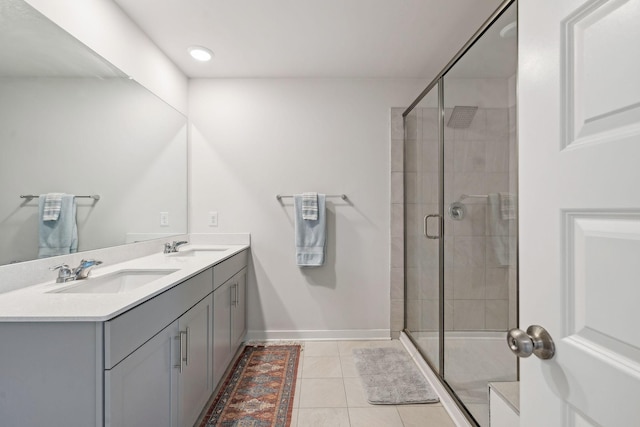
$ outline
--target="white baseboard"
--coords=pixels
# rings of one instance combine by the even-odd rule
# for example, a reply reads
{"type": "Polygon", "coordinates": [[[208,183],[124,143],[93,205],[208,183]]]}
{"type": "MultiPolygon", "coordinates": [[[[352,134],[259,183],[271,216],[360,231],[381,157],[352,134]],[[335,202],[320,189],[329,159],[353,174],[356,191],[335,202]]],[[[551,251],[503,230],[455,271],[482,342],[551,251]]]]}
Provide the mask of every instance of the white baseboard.
{"type": "Polygon", "coordinates": [[[280,340],[316,340],[320,341],[325,340],[390,340],[390,330],[386,329],[372,329],[368,330],[275,330],[263,331],[249,330],[246,336],[246,340],[251,341],[255,340],[259,341],[280,340]]]}
{"type": "Polygon", "coordinates": [[[474,427],[468,420],[432,370],[415,347],[406,334],[403,331],[400,336],[400,341],[404,346],[416,363],[424,375],[439,397],[443,406],[454,422],[457,427],[474,427]]]}

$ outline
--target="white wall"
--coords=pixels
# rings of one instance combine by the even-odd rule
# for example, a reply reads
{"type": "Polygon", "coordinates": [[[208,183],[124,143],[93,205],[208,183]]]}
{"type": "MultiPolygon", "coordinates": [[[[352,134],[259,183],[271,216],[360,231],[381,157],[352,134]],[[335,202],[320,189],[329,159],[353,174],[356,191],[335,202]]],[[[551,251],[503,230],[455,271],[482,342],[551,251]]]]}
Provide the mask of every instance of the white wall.
{"type": "Polygon", "coordinates": [[[133,78],[162,99],[183,113],[186,113],[188,79],[128,16],[112,0],[24,0],[30,5],[54,22],[125,73],[133,78]]]}
{"type": "Polygon", "coordinates": [[[253,269],[249,278],[248,319],[251,336],[281,338],[304,337],[313,338],[389,336],[389,233],[390,107],[408,105],[428,82],[420,80],[335,80],[200,79],[191,81],[189,91],[189,113],[191,122],[190,207],[190,232],[251,232],[253,269]],[[295,266],[292,199],[285,199],[284,206],[276,201],[275,195],[299,193],[303,191],[348,194],[350,203],[331,198],[328,204],[327,263],[321,268],[302,270],[295,266]],[[219,227],[208,227],[208,211],[218,211],[219,227]]]}

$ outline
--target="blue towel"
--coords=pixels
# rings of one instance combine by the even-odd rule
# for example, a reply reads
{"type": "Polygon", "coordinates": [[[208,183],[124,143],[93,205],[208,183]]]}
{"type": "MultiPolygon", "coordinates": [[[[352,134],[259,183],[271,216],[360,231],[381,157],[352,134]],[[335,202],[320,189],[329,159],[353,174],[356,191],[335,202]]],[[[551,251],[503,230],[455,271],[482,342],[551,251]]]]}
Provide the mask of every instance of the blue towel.
{"type": "Polygon", "coordinates": [[[40,195],[39,200],[39,249],[38,258],[42,258],[73,253],[77,252],[78,242],[78,234],[76,220],[76,210],[75,195],[64,194],[61,199],[59,216],[57,220],[44,220],[45,214],[46,195],[40,195]]]}
{"type": "Polygon", "coordinates": [[[322,266],[324,263],[325,252],[326,232],[325,194],[318,194],[317,199],[318,205],[317,220],[307,220],[303,219],[303,195],[294,195],[295,223],[295,236],[296,256],[297,266],[306,267],[322,266]]]}

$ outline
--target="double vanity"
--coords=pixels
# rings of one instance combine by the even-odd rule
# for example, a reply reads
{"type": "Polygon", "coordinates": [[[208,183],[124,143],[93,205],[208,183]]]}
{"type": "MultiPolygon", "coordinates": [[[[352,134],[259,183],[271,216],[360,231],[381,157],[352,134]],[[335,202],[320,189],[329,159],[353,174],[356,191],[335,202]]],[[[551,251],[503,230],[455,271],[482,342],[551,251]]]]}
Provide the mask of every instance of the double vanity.
{"type": "Polygon", "coordinates": [[[105,426],[193,426],[243,340],[246,330],[246,284],[248,244],[206,245],[186,244],[173,253],[155,253],[95,268],[87,279],[56,284],[54,273],[51,281],[19,288],[0,295],[0,421],[4,427],[49,425],[70,427],[105,426]]]}

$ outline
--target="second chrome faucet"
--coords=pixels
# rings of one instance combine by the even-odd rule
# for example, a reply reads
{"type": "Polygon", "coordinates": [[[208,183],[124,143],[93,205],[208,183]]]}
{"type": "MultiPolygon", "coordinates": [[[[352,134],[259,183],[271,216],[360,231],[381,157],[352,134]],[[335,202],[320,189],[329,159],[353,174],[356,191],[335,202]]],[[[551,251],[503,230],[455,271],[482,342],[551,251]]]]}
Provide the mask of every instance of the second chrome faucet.
{"type": "Polygon", "coordinates": [[[188,243],[187,241],[173,241],[173,243],[165,243],[164,246],[164,252],[165,254],[178,252],[178,247],[188,243]]]}
{"type": "Polygon", "coordinates": [[[72,270],[67,264],[61,264],[57,266],[51,267],[50,270],[59,270],[57,279],[56,280],[57,283],[63,283],[76,280],[80,280],[85,279],[89,276],[90,272],[94,266],[102,264],[102,261],[92,259],[84,260],[84,259],[80,262],[79,266],[72,270]]]}

